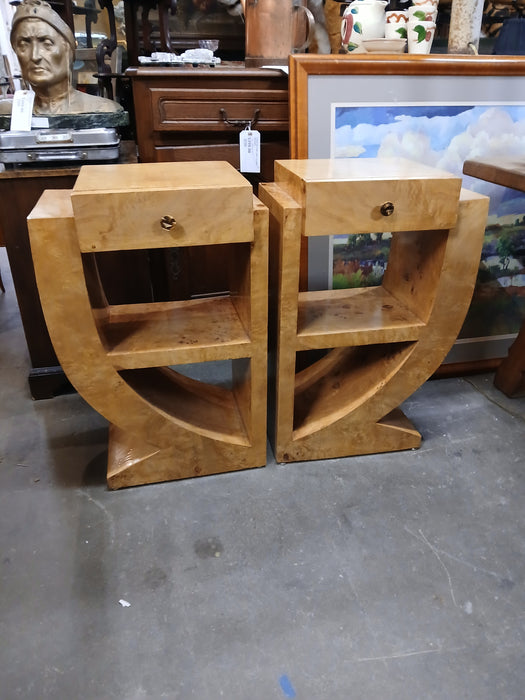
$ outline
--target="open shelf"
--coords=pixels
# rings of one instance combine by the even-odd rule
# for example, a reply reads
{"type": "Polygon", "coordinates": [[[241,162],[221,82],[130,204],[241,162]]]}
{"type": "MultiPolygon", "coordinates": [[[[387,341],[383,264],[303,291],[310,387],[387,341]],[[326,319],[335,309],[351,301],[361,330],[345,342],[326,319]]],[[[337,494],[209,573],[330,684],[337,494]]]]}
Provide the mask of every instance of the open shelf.
{"type": "Polygon", "coordinates": [[[212,360],[237,358],[249,355],[251,342],[230,296],[179,301],[112,306],[101,317],[99,331],[108,355],[115,367],[121,369],[134,369],[212,360]]]}
{"type": "Polygon", "coordinates": [[[301,350],[383,343],[411,341],[417,340],[424,322],[399,301],[382,286],[377,287],[303,292],[299,294],[298,315],[297,350],[301,350]]]}
{"type": "Polygon", "coordinates": [[[321,429],[353,411],[373,396],[384,383],[397,372],[410,355],[415,345],[409,342],[334,349],[320,360],[296,375],[294,410],[294,439],[299,439],[321,429]]]}
{"type": "Polygon", "coordinates": [[[167,415],[180,426],[200,435],[232,444],[250,446],[249,438],[234,392],[223,387],[211,385],[183,375],[168,366],[121,372],[121,375],[138,394],[167,415]]]}

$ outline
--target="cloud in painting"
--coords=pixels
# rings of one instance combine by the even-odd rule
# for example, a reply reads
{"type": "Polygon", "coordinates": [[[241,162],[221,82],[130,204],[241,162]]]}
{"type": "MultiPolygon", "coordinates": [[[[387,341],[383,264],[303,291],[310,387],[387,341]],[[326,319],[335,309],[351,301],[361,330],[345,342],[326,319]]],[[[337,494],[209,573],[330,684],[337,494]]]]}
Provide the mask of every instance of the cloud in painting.
{"type": "MultiPolygon", "coordinates": [[[[334,157],[356,157],[349,155],[354,153],[368,157],[403,157],[446,170],[461,177],[464,160],[475,158],[516,157],[525,157],[525,112],[524,107],[505,106],[487,106],[465,107],[458,113],[457,107],[451,108],[451,115],[442,114],[431,116],[432,106],[376,107],[383,121],[379,123],[363,123],[360,119],[360,107],[345,109],[345,124],[336,128],[334,157]]],[[[511,204],[505,189],[473,178],[464,177],[464,186],[490,196],[490,215],[507,213],[518,203],[511,204]]]]}

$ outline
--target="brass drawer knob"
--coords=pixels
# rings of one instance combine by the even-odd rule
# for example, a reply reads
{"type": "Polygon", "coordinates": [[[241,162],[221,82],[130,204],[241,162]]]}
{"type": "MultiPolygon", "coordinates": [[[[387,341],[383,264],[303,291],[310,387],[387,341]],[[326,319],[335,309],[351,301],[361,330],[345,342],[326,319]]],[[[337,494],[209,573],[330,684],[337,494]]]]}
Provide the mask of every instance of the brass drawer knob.
{"type": "Polygon", "coordinates": [[[381,206],[380,210],[382,215],[385,216],[389,216],[393,214],[394,212],[394,204],[391,202],[386,202],[381,205],[381,206]]]}
{"type": "Polygon", "coordinates": [[[160,221],[161,226],[164,230],[169,231],[173,228],[176,223],[176,221],[172,216],[168,215],[164,215],[160,221]]]}

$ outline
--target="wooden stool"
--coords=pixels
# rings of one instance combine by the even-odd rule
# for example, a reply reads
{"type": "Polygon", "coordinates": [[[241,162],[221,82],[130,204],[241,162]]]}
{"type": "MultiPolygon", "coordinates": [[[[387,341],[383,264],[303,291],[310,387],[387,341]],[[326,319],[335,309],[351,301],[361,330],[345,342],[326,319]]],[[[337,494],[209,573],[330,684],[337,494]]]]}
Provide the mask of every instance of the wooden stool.
{"type": "Polygon", "coordinates": [[[339,160],[276,161],[275,183],[259,186],[259,197],[270,208],[270,286],[275,376],[275,417],[272,438],[276,459],[283,462],[329,458],[419,447],[421,436],[397,407],[437,369],[455,340],[468,309],[476,278],[488,208],[488,198],[460,189],[461,179],[444,172],[401,159],[343,159],[339,160]],[[301,242],[312,235],[393,232],[389,260],[381,287],[315,291],[299,291],[301,242]],[[321,351],[322,358],[297,371],[297,354],[303,351],[321,351]]]}
{"type": "Polygon", "coordinates": [[[262,466],[266,463],[267,236],[269,212],[253,195],[250,183],[225,162],[83,166],[73,190],[45,191],[28,219],[34,265],[44,314],[59,361],[78,392],[110,422],[108,486],[114,488],[262,466]],[[107,304],[92,253],[116,250],[178,248],[205,244],[230,246],[230,292],[210,297],[164,302],[113,306],[107,304]],[[232,389],[203,383],[177,372],[173,366],[221,360],[232,360],[232,389]]]}

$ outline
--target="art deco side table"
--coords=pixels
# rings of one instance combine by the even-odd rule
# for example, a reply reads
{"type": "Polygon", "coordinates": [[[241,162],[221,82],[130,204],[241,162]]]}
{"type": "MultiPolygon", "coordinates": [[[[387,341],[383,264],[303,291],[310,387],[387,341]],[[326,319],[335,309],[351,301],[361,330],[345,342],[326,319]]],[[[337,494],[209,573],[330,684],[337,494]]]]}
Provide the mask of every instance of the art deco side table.
{"type": "Polygon", "coordinates": [[[268,210],[254,197],[251,184],[228,163],[220,162],[83,166],[72,190],[45,191],[27,220],[37,282],[48,329],[61,365],[78,392],[110,422],[107,485],[114,488],[262,466],[266,463],[267,261],[268,210]],[[93,256],[119,250],[182,248],[199,245],[229,247],[229,289],[210,296],[164,302],[108,305],[93,256]],[[231,360],[231,382],[227,387],[203,381],[182,371],[185,365],[231,360]]]}
{"type": "Polygon", "coordinates": [[[329,458],[419,447],[421,436],[398,407],[438,368],[457,336],[470,303],[478,267],[488,208],[488,198],[461,189],[461,179],[448,173],[402,159],[343,159],[339,160],[279,160],[275,166],[275,182],[259,187],[259,197],[270,209],[270,275],[272,364],[275,374],[274,394],[275,419],[270,427],[276,458],[283,462],[329,458]],[[392,232],[388,264],[381,286],[341,290],[299,291],[302,240],[310,236],[392,232]],[[297,358],[307,355],[304,369],[297,358]]]}

